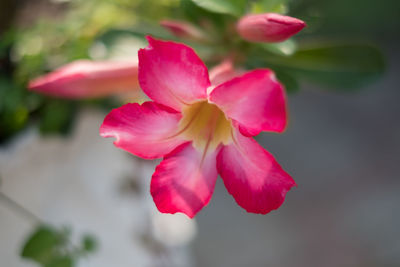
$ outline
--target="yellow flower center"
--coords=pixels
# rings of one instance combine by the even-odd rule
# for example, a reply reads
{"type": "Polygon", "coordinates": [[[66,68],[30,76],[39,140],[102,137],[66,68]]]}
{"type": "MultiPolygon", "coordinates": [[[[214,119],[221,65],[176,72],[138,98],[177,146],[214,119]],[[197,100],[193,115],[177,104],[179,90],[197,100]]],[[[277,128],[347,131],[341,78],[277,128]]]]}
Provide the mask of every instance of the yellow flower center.
{"type": "Polygon", "coordinates": [[[227,119],[224,114],[216,105],[208,103],[207,101],[200,101],[185,107],[182,111],[183,116],[179,124],[179,132],[185,139],[193,141],[193,146],[197,149],[207,151],[207,150],[212,151],[216,149],[220,143],[227,145],[232,141],[231,131],[232,127],[230,120],[227,119]]]}

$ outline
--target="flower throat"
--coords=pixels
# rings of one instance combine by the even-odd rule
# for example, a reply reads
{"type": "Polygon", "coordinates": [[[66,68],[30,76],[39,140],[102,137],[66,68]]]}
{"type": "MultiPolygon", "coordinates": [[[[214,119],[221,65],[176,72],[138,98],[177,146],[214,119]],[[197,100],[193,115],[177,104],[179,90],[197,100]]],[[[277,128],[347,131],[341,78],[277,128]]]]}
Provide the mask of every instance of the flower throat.
{"type": "Polygon", "coordinates": [[[182,111],[183,116],[179,124],[179,132],[187,139],[193,141],[193,146],[197,149],[202,150],[206,150],[210,149],[212,151],[216,149],[220,143],[227,145],[226,144],[230,143],[232,139],[231,134],[232,126],[230,121],[226,118],[224,114],[216,105],[208,103],[207,101],[200,101],[185,107],[182,111]]]}

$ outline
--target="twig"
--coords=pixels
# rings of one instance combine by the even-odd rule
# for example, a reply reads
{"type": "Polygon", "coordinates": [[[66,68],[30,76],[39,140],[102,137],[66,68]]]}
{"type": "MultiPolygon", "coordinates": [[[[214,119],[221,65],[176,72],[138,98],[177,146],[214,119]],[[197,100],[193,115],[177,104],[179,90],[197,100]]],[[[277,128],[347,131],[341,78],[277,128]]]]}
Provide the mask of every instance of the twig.
{"type": "Polygon", "coordinates": [[[41,224],[42,222],[42,220],[36,215],[15,201],[0,191],[0,202],[2,202],[6,204],[9,208],[22,216],[34,222],[35,223],[41,224]]]}

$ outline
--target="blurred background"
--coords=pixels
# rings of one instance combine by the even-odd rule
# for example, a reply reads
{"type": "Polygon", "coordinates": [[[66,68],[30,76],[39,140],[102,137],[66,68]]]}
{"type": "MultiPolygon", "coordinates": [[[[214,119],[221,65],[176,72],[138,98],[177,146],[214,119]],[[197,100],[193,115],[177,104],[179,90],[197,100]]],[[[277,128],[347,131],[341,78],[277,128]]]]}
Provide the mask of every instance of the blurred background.
{"type": "Polygon", "coordinates": [[[246,44],[232,32],[232,26],[243,13],[234,3],[241,1],[203,1],[181,0],[85,0],[2,0],[0,6],[0,266],[192,266],[355,267],[400,266],[400,187],[398,166],[400,158],[399,53],[400,3],[396,0],[355,0],[351,1],[281,0],[247,1],[247,11],[285,13],[305,21],[309,26],[289,42],[276,45],[246,44]],[[37,94],[26,89],[30,80],[78,59],[136,61],[138,48],[146,46],[145,34],[189,43],[211,68],[232,51],[244,51],[243,60],[236,62],[239,68],[272,67],[288,90],[290,123],[286,132],[280,135],[263,133],[256,139],[272,153],[299,185],[289,192],[281,208],[266,215],[249,214],[237,205],[219,178],[211,202],[192,221],[182,215],[161,215],[155,208],[149,193],[150,178],[157,162],[143,161],[113,147],[112,142],[99,137],[98,128],[107,112],[123,103],[143,100],[143,95],[136,91],[128,95],[117,94],[102,98],[70,100],[37,94]],[[207,33],[207,40],[195,41],[174,35],[158,24],[163,19],[180,19],[191,23],[207,33]]]}

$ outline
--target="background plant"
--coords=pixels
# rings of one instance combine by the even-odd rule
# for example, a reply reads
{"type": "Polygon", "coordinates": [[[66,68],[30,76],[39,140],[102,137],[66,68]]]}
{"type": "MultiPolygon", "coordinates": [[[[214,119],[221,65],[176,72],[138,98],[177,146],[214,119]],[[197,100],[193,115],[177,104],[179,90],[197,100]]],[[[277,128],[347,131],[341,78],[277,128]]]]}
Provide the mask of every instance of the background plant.
{"type": "MultiPolygon", "coordinates": [[[[151,34],[156,37],[181,41],[193,46],[210,67],[217,64],[221,59],[235,55],[235,65],[242,68],[269,67],[273,68],[290,93],[305,89],[302,83],[306,81],[318,84],[320,89],[344,92],[359,90],[382,75],[384,69],[383,56],[374,45],[366,45],[365,38],[347,37],[356,29],[362,28],[364,34],[379,33],[379,37],[392,34],[396,28],[395,24],[388,28],[381,27],[391,18],[390,12],[395,12],[395,8],[386,8],[390,15],[370,18],[370,24],[360,28],[361,21],[352,8],[347,8],[347,2],[343,1],[238,1],[123,1],[91,0],[83,1],[74,0],[50,5],[47,9],[55,12],[43,12],[34,18],[27,18],[20,14],[18,21],[12,28],[2,29],[0,47],[1,64],[0,95],[0,141],[4,145],[14,136],[29,125],[36,125],[43,134],[64,134],[69,132],[75,117],[83,106],[94,106],[108,110],[120,103],[118,98],[73,101],[46,97],[26,91],[26,85],[29,80],[64,64],[80,58],[103,59],[109,58],[120,52],[125,43],[144,45],[144,35],[151,34]],[[280,44],[250,44],[240,38],[232,26],[245,12],[275,12],[288,14],[299,17],[307,22],[308,26],[305,31],[294,39],[280,44]],[[183,20],[194,24],[207,34],[207,40],[199,42],[177,38],[158,25],[160,20],[170,18],[183,20]],[[328,21],[325,17],[334,18],[328,21]]],[[[363,11],[360,16],[373,12],[363,11]]]]}

